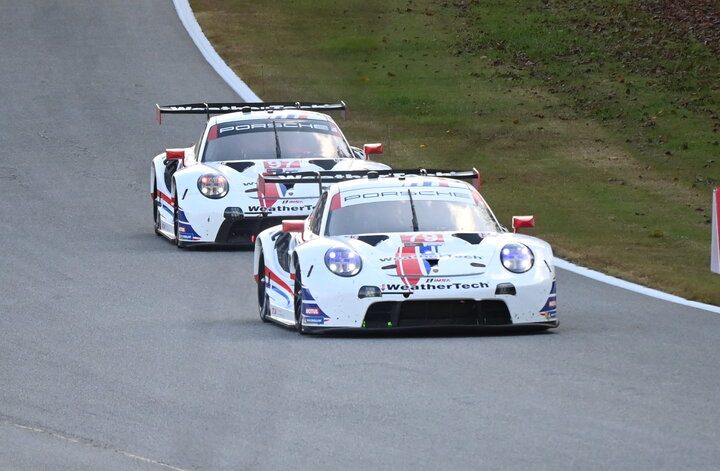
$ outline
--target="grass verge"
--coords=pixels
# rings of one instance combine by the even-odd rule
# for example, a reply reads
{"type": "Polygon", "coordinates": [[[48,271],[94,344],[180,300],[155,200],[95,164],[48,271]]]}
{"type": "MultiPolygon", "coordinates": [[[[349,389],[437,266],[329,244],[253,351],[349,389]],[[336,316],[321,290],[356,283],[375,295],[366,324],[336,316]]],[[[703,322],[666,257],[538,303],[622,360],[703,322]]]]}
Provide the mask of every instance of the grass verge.
{"type": "Polygon", "coordinates": [[[551,242],[558,256],[603,272],[697,300],[720,305],[720,277],[709,272],[711,190],[720,180],[720,117],[720,61],[710,49],[663,22],[657,2],[566,0],[495,1],[367,0],[266,0],[258,3],[235,0],[193,0],[191,4],[203,29],[222,57],[265,100],[345,100],[351,108],[351,119],[340,123],[352,143],[383,141],[387,150],[382,160],[395,166],[479,167],[485,179],[484,194],[500,218],[508,224],[511,214],[535,213],[539,227],[532,233],[551,242]]]}

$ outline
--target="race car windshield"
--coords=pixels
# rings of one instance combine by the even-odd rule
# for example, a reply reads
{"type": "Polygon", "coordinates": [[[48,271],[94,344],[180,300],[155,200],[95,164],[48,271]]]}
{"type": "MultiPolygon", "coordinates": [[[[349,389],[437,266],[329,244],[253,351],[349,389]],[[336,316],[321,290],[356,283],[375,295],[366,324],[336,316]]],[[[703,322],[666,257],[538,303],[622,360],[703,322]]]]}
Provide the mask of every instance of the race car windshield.
{"type": "Polygon", "coordinates": [[[212,126],[209,132],[203,158],[203,162],[245,160],[328,158],[350,158],[353,154],[336,126],[333,122],[318,120],[307,120],[277,119],[275,120],[249,120],[226,123],[212,126]]]}
{"type": "Polygon", "coordinates": [[[491,214],[485,206],[479,206],[470,202],[433,199],[419,199],[414,195],[412,201],[408,199],[362,203],[336,208],[329,213],[326,231],[327,236],[401,232],[414,232],[413,221],[413,205],[417,222],[417,231],[429,232],[451,231],[464,232],[496,232],[500,230],[491,214]]]}

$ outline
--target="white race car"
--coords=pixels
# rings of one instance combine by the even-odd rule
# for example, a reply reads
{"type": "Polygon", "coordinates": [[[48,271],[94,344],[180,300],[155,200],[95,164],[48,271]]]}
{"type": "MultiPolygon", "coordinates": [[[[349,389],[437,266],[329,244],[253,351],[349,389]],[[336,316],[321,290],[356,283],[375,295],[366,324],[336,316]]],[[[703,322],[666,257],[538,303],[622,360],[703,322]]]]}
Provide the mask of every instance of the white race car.
{"type": "Polygon", "coordinates": [[[306,217],[317,203],[317,187],[311,184],[258,183],[262,176],[303,171],[370,169],[389,169],[386,165],[366,160],[368,155],[383,153],[381,144],[366,144],[363,150],[350,146],[333,119],[320,111],[345,111],[345,104],[299,103],[222,103],[157,106],[158,122],[164,114],[207,114],[208,121],[201,138],[193,147],[168,150],[152,159],[151,192],[155,232],[173,241],[180,247],[199,244],[243,245],[252,243],[255,234],[265,228],[279,223],[284,217],[306,217]]]}
{"type": "MultiPolygon", "coordinates": [[[[348,173],[347,177],[329,174],[268,177],[268,181],[289,183],[312,180],[319,184],[344,180],[327,186],[313,212],[303,221],[286,221],[259,234],[255,242],[254,270],[261,319],[296,328],[300,333],[336,329],[392,329],[414,327],[495,327],[520,326],[543,329],[558,327],[555,275],[552,250],[549,244],[537,238],[510,232],[500,224],[478,191],[470,184],[453,178],[479,178],[477,172],[414,171],[395,170],[348,173]]],[[[535,226],[533,216],[515,216],[512,228],[535,226]]]]}

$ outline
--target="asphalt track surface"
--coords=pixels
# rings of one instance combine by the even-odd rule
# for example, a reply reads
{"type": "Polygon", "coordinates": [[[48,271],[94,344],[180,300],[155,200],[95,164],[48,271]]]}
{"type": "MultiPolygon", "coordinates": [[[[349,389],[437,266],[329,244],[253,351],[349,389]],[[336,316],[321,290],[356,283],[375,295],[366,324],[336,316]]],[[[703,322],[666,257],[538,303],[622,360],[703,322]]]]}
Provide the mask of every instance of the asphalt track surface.
{"type": "Polygon", "coordinates": [[[151,156],[165,148],[190,144],[202,131],[202,118],[170,117],[161,128],[154,123],[153,103],[233,100],[233,93],[210,69],[182,28],[170,1],[28,1],[0,0],[0,349],[0,469],[136,470],[341,469],[719,469],[720,417],[720,316],[616,289],[566,272],[559,272],[560,329],[541,335],[434,335],[305,337],[259,321],[254,303],[249,251],[181,251],[153,234],[148,183],[151,156]]]}

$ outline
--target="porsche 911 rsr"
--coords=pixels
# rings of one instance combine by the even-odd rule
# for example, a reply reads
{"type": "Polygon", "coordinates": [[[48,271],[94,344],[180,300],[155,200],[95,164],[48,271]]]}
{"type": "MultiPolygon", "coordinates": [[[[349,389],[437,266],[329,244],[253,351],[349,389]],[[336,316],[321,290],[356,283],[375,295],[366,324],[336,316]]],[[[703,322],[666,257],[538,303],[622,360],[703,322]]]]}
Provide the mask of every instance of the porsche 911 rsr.
{"type": "MultiPolygon", "coordinates": [[[[254,272],[257,280],[257,297],[261,319],[296,328],[300,332],[340,329],[384,329],[428,327],[474,327],[487,328],[517,326],[545,329],[558,326],[555,273],[552,248],[540,239],[507,231],[498,221],[478,191],[466,182],[437,176],[401,175],[396,171],[369,172],[368,176],[330,184],[311,215],[303,221],[286,221],[259,234],[255,246],[254,272]]],[[[535,225],[532,216],[513,217],[513,228],[535,225]]]]}
{"type": "Polygon", "coordinates": [[[249,244],[260,230],[278,223],[284,218],[307,216],[315,206],[318,194],[316,186],[310,184],[258,183],[262,176],[308,171],[368,169],[388,169],[386,165],[366,160],[369,154],[382,152],[381,144],[366,144],[363,150],[350,146],[332,117],[318,111],[344,111],[345,104],[287,103],[242,103],[238,104],[195,104],[158,107],[158,118],[165,114],[207,114],[208,120],[201,138],[194,146],[182,149],[169,149],[152,160],[151,187],[155,232],[173,241],[180,247],[199,244],[249,244]]]}

